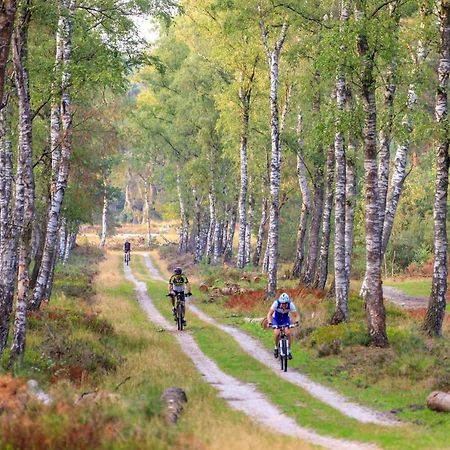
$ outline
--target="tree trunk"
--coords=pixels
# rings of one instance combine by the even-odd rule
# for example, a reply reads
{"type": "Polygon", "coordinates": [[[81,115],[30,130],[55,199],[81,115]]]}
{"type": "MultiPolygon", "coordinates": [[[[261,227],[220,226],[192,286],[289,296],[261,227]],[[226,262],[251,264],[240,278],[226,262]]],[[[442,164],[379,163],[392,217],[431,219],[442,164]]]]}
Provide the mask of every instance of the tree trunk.
{"type": "Polygon", "coordinates": [[[187,253],[188,249],[188,245],[189,235],[188,237],[189,229],[189,220],[186,212],[184,200],[182,193],[181,185],[180,172],[180,168],[177,163],[177,192],[179,201],[180,211],[180,233],[179,252],[182,254],[187,253]]]}
{"type": "Polygon", "coordinates": [[[192,187],[192,191],[194,200],[195,224],[195,239],[194,262],[199,263],[203,255],[203,249],[204,247],[202,243],[202,229],[203,231],[202,222],[202,217],[200,201],[196,189],[192,187]]]}
{"type": "Polygon", "coordinates": [[[327,159],[326,188],[324,210],[322,220],[322,240],[320,250],[320,254],[314,287],[324,290],[328,275],[328,269],[329,251],[331,228],[331,217],[333,205],[334,191],[335,155],[335,151],[334,146],[330,146],[329,149],[327,159]]]}
{"type": "Polygon", "coordinates": [[[387,111],[387,121],[380,133],[380,158],[378,167],[379,181],[380,220],[381,220],[380,226],[383,230],[384,218],[384,214],[386,210],[386,202],[389,182],[390,162],[390,152],[392,136],[392,132],[394,117],[394,103],[396,88],[396,86],[393,81],[394,77],[394,69],[392,65],[390,65],[387,77],[387,82],[384,93],[384,104],[387,111]]]}
{"type": "Polygon", "coordinates": [[[251,92],[251,88],[245,89],[241,85],[239,93],[239,97],[241,106],[241,111],[242,129],[240,141],[240,158],[241,180],[239,199],[239,234],[237,260],[237,266],[240,270],[245,266],[246,254],[247,213],[248,170],[248,158],[247,154],[248,138],[249,115],[251,92]]]}
{"type": "Polygon", "coordinates": [[[228,230],[225,249],[224,254],[224,261],[227,262],[231,262],[232,258],[233,250],[233,243],[236,225],[237,219],[237,208],[235,205],[232,210],[231,217],[230,222],[229,220],[228,230]]]}
{"type": "Polygon", "coordinates": [[[288,23],[283,23],[279,37],[272,52],[269,48],[267,38],[268,32],[261,18],[260,23],[263,43],[267,54],[269,70],[270,90],[271,126],[271,146],[272,150],[270,170],[270,216],[268,238],[268,275],[267,296],[274,296],[277,288],[278,258],[279,220],[279,199],[281,175],[281,154],[279,128],[278,94],[279,72],[279,57],[286,35],[288,28],[288,23]]]}
{"type": "MultiPolygon", "coordinates": [[[[105,178],[104,183],[103,203],[102,216],[102,229],[100,247],[104,248],[106,244],[107,232],[107,220],[109,205],[109,201],[108,190],[109,180],[105,178]]],[[[65,251],[65,247],[64,245],[64,249],[65,251]]]]}
{"type": "Polygon", "coordinates": [[[209,198],[209,226],[208,233],[206,254],[208,263],[211,263],[211,257],[213,256],[214,248],[214,241],[216,225],[216,196],[214,182],[213,180],[210,181],[209,198]]]}
{"type": "Polygon", "coordinates": [[[308,221],[311,208],[311,195],[307,179],[306,168],[304,160],[303,120],[301,113],[299,112],[296,131],[298,138],[297,161],[297,172],[300,190],[302,197],[302,202],[301,213],[297,236],[297,240],[296,255],[293,269],[292,276],[299,279],[302,271],[305,254],[305,241],[308,221]]]}
{"type": "Polygon", "coordinates": [[[52,264],[54,257],[58,225],[61,208],[68,181],[70,160],[71,156],[72,134],[72,118],[71,114],[69,89],[71,72],[70,67],[71,53],[72,47],[71,43],[73,23],[75,4],[76,0],[62,0],[60,4],[60,14],[64,16],[62,76],[61,85],[62,85],[61,108],[61,158],[59,166],[58,177],[52,197],[47,226],[46,239],[43,258],[30,307],[37,310],[44,298],[48,283],[51,278],[52,264]]]}
{"type": "Polygon", "coordinates": [[[15,78],[19,104],[19,165],[23,168],[18,170],[18,175],[16,183],[16,197],[23,196],[22,224],[18,220],[16,232],[20,231],[17,288],[17,300],[13,339],[10,355],[10,363],[24,354],[26,335],[26,313],[29,296],[29,267],[31,259],[31,241],[35,209],[34,199],[35,193],[33,166],[32,118],[28,85],[28,75],[26,67],[28,56],[27,40],[28,34],[28,24],[31,12],[25,7],[20,16],[20,28],[15,30],[13,41],[13,55],[15,78]]]}
{"type": "Polygon", "coordinates": [[[317,266],[318,254],[320,239],[320,232],[323,208],[324,192],[322,168],[319,168],[316,173],[316,177],[314,191],[314,204],[308,243],[309,250],[306,262],[306,267],[302,282],[309,287],[313,284],[317,266]]]}
{"type": "Polygon", "coordinates": [[[14,26],[14,22],[16,11],[16,0],[3,0],[0,6],[0,109],[3,108],[4,87],[6,75],[6,69],[8,61],[12,35],[14,26]]]}
{"type": "Polygon", "coordinates": [[[253,264],[256,268],[259,266],[262,250],[265,228],[267,221],[268,200],[264,196],[262,200],[261,213],[261,218],[259,227],[258,232],[257,241],[253,258],[253,264]]]}
{"type": "MultiPolygon", "coordinates": [[[[403,120],[403,124],[406,133],[406,137],[402,145],[398,147],[395,157],[392,177],[387,200],[387,205],[385,209],[385,214],[383,222],[382,241],[382,255],[385,253],[393,227],[395,215],[403,187],[406,176],[406,171],[407,159],[410,148],[410,142],[409,137],[413,130],[412,119],[406,115],[403,120]]],[[[408,102],[407,107],[408,111],[412,111],[417,101],[417,97],[412,87],[409,88],[408,95],[408,102]]]]}
{"type": "Polygon", "coordinates": [[[10,223],[11,211],[12,183],[13,183],[13,152],[11,138],[10,122],[11,114],[7,106],[0,110],[0,248],[4,247],[5,236],[6,238],[8,224],[10,223]]]}
{"type": "Polygon", "coordinates": [[[362,74],[362,96],[364,107],[365,121],[363,131],[365,162],[364,160],[365,176],[365,220],[366,242],[366,285],[364,295],[368,324],[368,331],[372,344],[379,347],[386,347],[388,343],[386,331],[385,311],[383,301],[381,275],[381,248],[380,211],[377,159],[376,107],[374,69],[374,52],[369,47],[367,38],[362,32],[358,37],[358,52],[361,59],[363,69],[362,74]]]}
{"type": "Polygon", "coordinates": [[[348,154],[346,160],[346,193],[345,228],[345,268],[347,287],[347,293],[351,292],[350,291],[351,263],[353,245],[354,223],[356,188],[356,174],[355,170],[356,148],[355,144],[351,142],[351,137],[348,149],[348,154]]]}
{"type": "Polygon", "coordinates": [[[450,71],[450,2],[446,0],[441,0],[440,11],[440,22],[441,34],[439,52],[438,81],[435,108],[435,115],[439,130],[436,157],[436,174],[434,208],[434,258],[432,288],[429,304],[423,326],[426,333],[431,336],[441,336],[446,306],[447,282],[448,271],[447,260],[447,246],[448,246],[446,225],[448,188],[449,152],[450,131],[448,120],[448,98],[447,94],[450,71]]]}
{"type": "MultiPolygon", "coordinates": [[[[345,267],[345,256],[346,252],[345,243],[346,205],[346,157],[342,116],[346,108],[346,88],[345,75],[341,67],[336,83],[336,98],[338,113],[338,117],[336,125],[337,130],[335,136],[335,161],[336,165],[335,200],[335,231],[334,254],[335,306],[335,311],[331,320],[331,324],[337,324],[348,320],[348,297],[345,267]]],[[[348,19],[348,11],[343,7],[341,17],[341,22],[348,19]]]]}
{"type": "Polygon", "coordinates": [[[59,227],[58,234],[59,240],[58,238],[59,243],[58,248],[58,258],[63,261],[67,238],[67,227],[66,225],[67,221],[64,217],[61,219],[61,223],[59,227]]]}
{"type": "Polygon", "coordinates": [[[252,194],[250,194],[249,201],[249,208],[247,218],[246,231],[245,254],[245,265],[250,264],[251,256],[251,242],[252,228],[254,213],[254,198],[252,194]]]}

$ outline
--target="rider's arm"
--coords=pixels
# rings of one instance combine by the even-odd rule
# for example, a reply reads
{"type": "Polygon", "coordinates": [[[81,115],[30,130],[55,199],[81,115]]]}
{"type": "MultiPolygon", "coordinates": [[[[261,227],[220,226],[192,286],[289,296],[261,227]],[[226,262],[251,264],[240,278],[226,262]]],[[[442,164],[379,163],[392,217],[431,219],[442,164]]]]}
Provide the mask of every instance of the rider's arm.
{"type": "Polygon", "coordinates": [[[189,281],[187,281],[185,285],[188,293],[191,293],[191,287],[189,281]]]}
{"type": "Polygon", "coordinates": [[[298,312],[297,311],[293,311],[295,312],[292,312],[292,317],[293,321],[299,323],[300,319],[300,316],[298,312]]]}
{"type": "Polygon", "coordinates": [[[274,313],[274,309],[272,306],[269,310],[268,314],[267,315],[267,321],[268,323],[272,323],[272,318],[274,313]]]}
{"type": "Polygon", "coordinates": [[[173,291],[173,288],[172,277],[169,279],[168,288],[168,292],[170,295],[173,291]]]}

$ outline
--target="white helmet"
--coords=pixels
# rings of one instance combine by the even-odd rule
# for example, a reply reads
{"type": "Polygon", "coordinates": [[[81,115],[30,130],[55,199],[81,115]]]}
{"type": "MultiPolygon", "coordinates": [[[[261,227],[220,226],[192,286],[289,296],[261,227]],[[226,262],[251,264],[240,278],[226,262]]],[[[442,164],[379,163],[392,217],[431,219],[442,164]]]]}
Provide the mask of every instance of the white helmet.
{"type": "Polygon", "coordinates": [[[282,293],[279,298],[279,302],[282,303],[286,303],[290,302],[290,298],[288,294],[286,293],[282,293]]]}

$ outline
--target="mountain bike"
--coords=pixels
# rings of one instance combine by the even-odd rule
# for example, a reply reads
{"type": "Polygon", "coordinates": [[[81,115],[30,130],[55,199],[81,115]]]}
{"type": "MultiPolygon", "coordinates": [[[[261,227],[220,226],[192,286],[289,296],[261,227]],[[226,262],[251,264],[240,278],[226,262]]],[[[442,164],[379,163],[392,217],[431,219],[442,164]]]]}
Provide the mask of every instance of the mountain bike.
{"type": "Polygon", "coordinates": [[[285,328],[291,328],[299,325],[283,325],[275,327],[280,329],[280,338],[278,346],[279,346],[279,355],[281,367],[281,370],[285,372],[287,371],[288,361],[289,360],[288,356],[290,352],[288,336],[285,333],[285,328]]]}
{"type": "Polygon", "coordinates": [[[131,258],[130,253],[130,251],[126,252],[125,251],[124,257],[124,261],[128,267],[131,258]]]}
{"type": "MultiPolygon", "coordinates": [[[[178,292],[176,291],[174,292],[175,298],[175,304],[174,308],[175,308],[174,320],[177,322],[177,330],[182,331],[186,324],[185,317],[185,298],[193,294],[187,292],[186,294],[182,291],[178,292]]],[[[167,297],[172,297],[172,294],[168,294],[167,297]]]]}

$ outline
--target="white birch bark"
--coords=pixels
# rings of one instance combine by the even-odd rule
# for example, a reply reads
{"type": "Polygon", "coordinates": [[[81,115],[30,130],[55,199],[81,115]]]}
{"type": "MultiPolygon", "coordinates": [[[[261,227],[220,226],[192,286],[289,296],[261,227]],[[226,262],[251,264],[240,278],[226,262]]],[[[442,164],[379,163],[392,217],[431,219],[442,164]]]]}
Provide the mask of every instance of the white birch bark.
{"type": "Polygon", "coordinates": [[[31,258],[31,241],[35,208],[34,201],[35,191],[33,165],[32,118],[28,85],[28,75],[26,67],[28,56],[27,40],[29,15],[30,11],[25,8],[21,12],[19,21],[20,27],[15,30],[13,40],[13,56],[15,80],[19,103],[19,150],[18,171],[16,181],[16,206],[23,211],[17,211],[15,232],[20,233],[19,248],[17,286],[17,301],[12,345],[10,355],[10,363],[25,352],[26,328],[26,315],[30,284],[29,269],[31,258]]]}
{"type": "Polygon", "coordinates": [[[284,43],[288,27],[288,23],[283,23],[279,37],[274,46],[273,50],[270,50],[268,44],[268,31],[261,17],[260,24],[263,44],[267,55],[269,71],[270,89],[271,131],[271,148],[272,150],[270,172],[270,216],[268,238],[268,275],[267,296],[274,296],[277,288],[278,258],[279,216],[279,199],[281,175],[281,153],[279,127],[278,93],[279,73],[279,59],[281,50],[284,43]]]}
{"type": "Polygon", "coordinates": [[[250,106],[251,88],[245,89],[242,85],[242,76],[241,79],[241,86],[239,92],[241,111],[242,128],[240,142],[240,173],[241,179],[239,199],[239,234],[237,260],[237,266],[240,270],[245,266],[246,254],[247,211],[248,172],[248,157],[247,153],[248,141],[248,136],[249,116],[250,106]]]}
{"type": "Polygon", "coordinates": [[[52,196],[48,219],[45,245],[43,258],[30,307],[37,310],[44,298],[48,283],[52,278],[53,264],[58,225],[60,214],[68,179],[72,145],[72,117],[71,113],[69,88],[71,73],[70,68],[72,44],[72,34],[74,15],[76,0],[61,0],[61,13],[64,17],[64,24],[62,37],[63,43],[63,54],[61,83],[62,87],[61,106],[61,159],[59,165],[58,177],[55,189],[52,196]]]}
{"type": "MultiPolygon", "coordinates": [[[[108,181],[106,178],[104,181],[103,203],[102,214],[102,230],[101,234],[100,247],[104,248],[106,244],[107,234],[108,229],[107,224],[108,212],[109,208],[108,181]]],[[[65,251],[65,247],[64,245],[64,249],[65,251]]]]}
{"type": "Polygon", "coordinates": [[[59,227],[58,234],[58,257],[61,261],[64,257],[64,254],[66,245],[67,237],[67,228],[66,224],[67,220],[64,217],[61,219],[61,223],[59,227]]]}
{"type": "Polygon", "coordinates": [[[176,180],[178,197],[180,210],[180,226],[179,235],[180,233],[179,252],[183,254],[188,252],[188,243],[189,235],[188,237],[189,229],[189,220],[186,212],[184,199],[182,193],[180,173],[180,168],[177,163],[177,176],[176,180]]]}
{"type": "MultiPolygon", "coordinates": [[[[345,267],[345,258],[346,250],[345,246],[346,202],[346,158],[344,132],[342,128],[342,116],[346,108],[346,85],[345,74],[341,66],[336,82],[336,99],[338,114],[336,123],[335,144],[336,181],[335,182],[335,231],[334,254],[335,303],[335,311],[330,323],[336,324],[348,320],[348,300],[347,283],[345,267]]],[[[342,31],[342,23],[348,20],[349,14],[347,9],[343,6],[341,14],[341,33],[342,31]]],[[[341,47],[342,57],[345,51],[345,47],[341,47]]]]}
{"type": "Polygon", "coordinates": [[[216,196],[214,182],[213,180],[210,181],[209,198],[209,225],[207,241],[206,256],[209,264],[214,252],[214,241],[216,225],[216,196]]]}
{"type": "Polygon", "coordinates": [[[436,174],[434,208],[434,258],[432,287],[429,304],[423,326],[426,333],[431,336],[441,336],[446,305],[448,267],[447,258],[448,244],[446,223],[447,214],[448,183],[450,132],[448,117],[448,90],[450,71],[450,2],[446,0],[441,0],[439,13],[440,24],[439,64],[437,69],[438,79],[435,108],[435,118],[438,125],[439,133],[437,137],[436,161],[436,174]]]}
{"type": "Polygon", "coordinates": [[[408,93],[407,113],[403,119],[402,124],[405,130],[405,138],[402,145],[398,146],[395,157],[391,183],[389,189],[383,222],[382,237],[382,256],[385,252],[389,241],[393,226],[396,212],[407,174],[406,169],[408,156],[410,149],[410,136],[413,131],[413,125],[410,115],[417,101],[417,97],[413,86],[410,86],[408,93]]]}
{"type": "Polygon", "coordinates": [[[387,112],[387,120],[384,127],[380,133],[380,156],[378,168],[379,180],[380,219],[381,223],[380,226],[383,230],[384,218],[384,213],[386,209],[386,202],[388,190],[390,171],[390,154],[394,116],[394,102],[396,90],[396,86],[393,81],[394,75],[394,70],[393,65],[391,65],[388,74],[384,94],[384,105],[387,112]]]}
{"type": "Polygon", "coordinates": [[[322,238],[317,272],[314,286],[320,289],[324,289],[325,287],[328,275],[329,247],[330,245],[331,225],[331,219],[334,196],[334,184],[335,162],[335,151],[334,146],[330,146],[327,157],[326,188],[323,217],[322,218],[322,238]]]}
{"type": "Polygon", "coordinates": [[[350,288],[351,266],[351,262],[353,247],[354,221],[355,209],[356,185],[355,159],[356,151],[356,147],[354,143],[352,143],[350,139],[346,161],[346,195],[345,218],[345,268],[347,288],[347,293],[349,293],[350,288]]]}
{"type": "Polygon", "coordinates": [[[228,229],[225,249],[224,252],[224,261],[229,263],[232,259],[233,251],[233,244],[235,231],[237,220],[237,208],[235,205],[232,210],[231,217],[228,225],[228,229]]]}
{"type": "Polygon", "coordinates": [[[377,158],[377,141],[376,118],[377,114],[375,92],[374,65],[374,56],[369,46],[367,37],[362,31],[358,38],[358,51],[362,65],[362,79],[361,93],[363,101],[365,118],[363,133],[364,144],[365,194],[365,218],[366,240],[366,273],[365,277],[366,283],[364,295],[368,324],[368,331],[372,344],[379,347],[386,347],[388,343],[386,331],[385,311],[382,292],[381,269],[381,247],[380,212],[377,158]]]}
{"type": "Polygon", "coordinates": [[[3,248],[5,237],[6,237],[8,224],[10,224],[11,210],[12,184],[13,182],[13,151],[10,130],[10,123],[9,123],[11,114],[7,105],[0,110],[0,248],[3,248]]]}
{"type": "Polygon", "coordinates": [[[258,232],[254,255],[253,258],[253,265],[258,268],[260,261],[262,252],[262,248],[265,230],[266,225],[268,217],[267,213],[268,209],[268,201],[266,197],[263,197],[262,201],[261,210],[261,217],[258,232]]]}
{"type": "Polygon", "coordinates": [[[305,241],[308,221],[311,209],[311,194],[307,179],[307,173],[304,158],[303,120],[301,113],[299,113],[298,117],[296,130],[298,138],[297,159],[297,171],[299,186],[302,198],[302,202],[300,219],[297,236],[297,240],[296,255],[292,275],[295,279],[300,277],[302,271],[305,254],[305,241]]]}
{"type": "Polygon", "coordinates": [[[245,265],[250,264],[251,256],[251,243],[252,229],[254,214],[254,198],[252,194],[250,194],[249,199],[249,207],[248,211],[246,228],[245,251],[245,265]]]}

